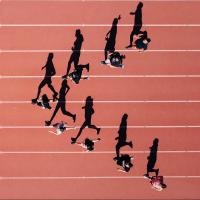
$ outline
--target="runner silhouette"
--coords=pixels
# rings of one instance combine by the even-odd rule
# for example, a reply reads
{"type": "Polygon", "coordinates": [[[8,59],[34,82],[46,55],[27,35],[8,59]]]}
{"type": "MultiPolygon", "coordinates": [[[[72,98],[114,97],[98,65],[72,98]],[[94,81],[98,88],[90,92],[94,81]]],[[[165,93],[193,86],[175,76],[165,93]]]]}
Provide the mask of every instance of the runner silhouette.
{"type": "Polygon", "coordinates": [[[115,50],[116,39],[117,33],[117,26],[118,22],[121,18],[120,14],[118,18],[114,18],[111,29],[110,30],[106,35],[105,40],[107,41],[106,44],[104,51],[104,52],[105,62],[108,57],[108,53],[113,53],[115,50]]]}
{"type": "Polygon", "coordinates": [[[51,121],[45,121],[45,125],[48,126],[50,125],[59,109],[61,109],[61,110],[64,115],[71,116],[69,117],[73,118],[74,123],[76,119],[76,114],[74,114],[74,115],[67,111],[66,110],[65,106],[66,102],[66,98],[65,97],[68,92],[70,89],[70,88],[67,83],[67,81],[65,78],[62,82],[62,85],[60,89],[59,94],[58,102],[55,109],[53,114],[50,120],[51,121]]]}
{"type": "Polygon", "coordinates": [[[37,97],[34,99],[32,99],[32,103],[36,103],[40,95],[42,87],[43,88],[46,84],[54,94],[53,95],[53,100],[55,100],[57,95],[59,94],[55,91],[55,90],[52,84],[52,82],[51,77],[55,75],[56,73],[53,62],[53,57],[54,57],[53,53],[49,53],[47,61],[45,65],[41,70],[46,69],[45,77],[44,78],[41,82],[38,88],[37,97]]]}
{"type": "Polygon", "coordinates": [[[150,155],[146,158],[148,159],[147,168],[147,174],[143,175],[146,177],[149,177],[149,173],[151,172],[155,172],[156,173],[156,177],[157,175],[158,177],[159,169],[154,169],[155,163],[156,165],[157,158],[157,154],[159,139],[157,138],[155,138],[153,142],[153,145],[149,148],[150,150],[150,155]]]}
{"type": "Polygon", "coordinates": [[[72,48],[72,53],[68,62],[67,70],[66,74],[61,78],[67,78],[67,77],[69,74],[71,67],[72,63],[74,63],[74,68],[76,69],[78,67],[79,59],[80,57],[82,44],[84,40],[83,35],[81,33],[80,29],[77,29],[75,33],[76,41],[75,39],[74,44],[72,48]]]}
{"type": "Polygon", "coordinates": [[[86,102],[84,107],[81,108],[84,109],[85,109],[85,120],[80,129],[76,137],[75,138],[71,138],[71,142],[72,144],[76,143],[76,141],[80,136],[84,128],[86,128],[88,125],[88,128],[91,128],[96,130],[98,135],[100,131],[100,128],[98,128],[94,125],[91,124],[91,119],[93,114],[95,113],[93,107],[93,100],[91,96],[89,96],[86,98],[86,102]]]}
{"type": "Polygon", "coordinates": [[[139,2],[137,6],[137,8],[135,12],[130,12],[130,15],[135,15],[135,17],[133,29],[130,35],[130,44],[125,48],[131,48],[133,45],[133,41],[134,35],[137,35],[144,32],[141,31],[142,25],[142,11],[143,3],[141,2],[139,2]]]}
{"type": "Polygon", "coordinates": [[[126,139],[127,141],[127,121],[128,115],[126,114],[124,114],[122,118],[120,126],[118,132],[118,137],[115,138],[115,140],[119,140],[118,141],[116,145],[116,156],[118,156],[113,159],[119,159],[120,157],[120,148],[122,148],[122,147],[127,145],[131,147],[132,149],[133,147],[132,141],[127,142],[126,139]]]}

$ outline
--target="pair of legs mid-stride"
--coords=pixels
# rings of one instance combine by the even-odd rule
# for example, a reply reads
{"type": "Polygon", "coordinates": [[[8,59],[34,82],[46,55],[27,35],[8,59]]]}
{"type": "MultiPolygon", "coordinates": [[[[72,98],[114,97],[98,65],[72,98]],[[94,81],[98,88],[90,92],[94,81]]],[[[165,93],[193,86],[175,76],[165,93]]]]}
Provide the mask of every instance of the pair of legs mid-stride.
{"type": "Polygon", "coordinates": [[[73,114],[66,110],[65,106],[65,102],[58,102],[55,109],[53,114],[50,120],[49,121],[45,121],[45,125],[48,126],[50,126],[52,121],[53,121],[54,118],[59,109],[61,109],[61,110],[63,114],[68,116],[72,118],[75,123],[76,119],[76,114],[73,114]]]}
{"type": "Polygon", "coordinates": [[[76,141],[80,136],[84,128],[85,129],[88,125],[88,128],[95,129],[97,132],[98,135],[100,131],[100,128],[99,128],[94,125],[92,125],[90,120],[86,121],[82,124],[82,125],[76,137],[75,138],[71,138],[72,141],[71,142],[72,144],[76,143],[76,141]]]}

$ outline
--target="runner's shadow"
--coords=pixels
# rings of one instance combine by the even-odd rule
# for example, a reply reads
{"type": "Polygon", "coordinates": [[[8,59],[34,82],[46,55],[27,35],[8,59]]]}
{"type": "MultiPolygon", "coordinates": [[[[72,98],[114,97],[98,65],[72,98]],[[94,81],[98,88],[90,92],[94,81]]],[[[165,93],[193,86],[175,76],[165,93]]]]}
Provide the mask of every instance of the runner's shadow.
{"type": "Polygon", "coordinates": [[[84,128],[85,129],[87,127],[93,129],[94,129],[98,132],[96,133],[99,134],[100,130],[101,129],[92,124],[91,119],[92,121],[92,116],[95,112],[93,106],[93,98],[90,96],[89,95],[86,99],[85,107],[84,105],[83,107],[81,108],[85,110],[85,120],[80,129],[76,137],[75,138],[71,138],[71,142],[72,144],[76,143],[76,141],[80,136],[84,128]]]}
{"type": "Polygon", "coordinates": [[[106,35],[105,40],[107,41],[106,44],[104,51],[104,52],[105,62],[108,57],[108,54],[111,53],[113,53],[115,50],[116,39],[117,33],[117,28],[118,22],[121,18],[120,14],[118,18],[114,18],[111,29],[109,31],[106,35]]]}
{"type": "Polygon", "coordinates": [[[159,139],[157,138],[156,137],[153,141],[153,145],[148,149],[150,149],[150,153],[148,157],[147,158],[148,161],[147,166],[147,174],[144,175],[147,177],[149,177],[149,173],[151,172],[155,172],[155,173],[157,177],[159,173],[159,169],[154,169],[154,167],[156,163],[157,159],[157,155],[158,147],[159,139]]]}
{"type": "Polygon", "coordinates": [[[66,78],[69,74],[71,67],[72,63],[74,63],[74,68],[76,69],[79,63],[80,56],[81,54],[81,50],[82,44],[84,40],[83,36],[80,30],[81,29],[77,29],[75,33],[76,41],[75,39],[74,44],[72,48],[70,49],[72,49],[72,53],[68,62],[67,71],[65,75],[64,74],[63,78],[66,78]]]}
{"type": "Polygon", "coordinates": [[[116,145],[116,157],[113,159],[118,159],[120,156],[120,149],[123,147],[128,145],[129,146],[132,148],[133,148],[133,144],[132,141],[127,142],[127,124],[128,114],[124,114],[122,117],[120,126],[118,132],[118,137],[115,138],[115,140],[119,140],[118,141],[116,145]]]}
{"type": "Polygon", "coordinates": [[[51,81],[52,75],[53,77],[56,73],[56,71],[53,63],[53,59],[54,55],[53,53],[49,53],[46,64],[45,65],[41,70],[45,69],[46,70],[44,78],[41,82],[38,87],[38,90],[37,95],[35,99],[32,99],[32,103],[35,104],[36,104],[41,92],[42,89],[46,84],[53,93],[53,100],[55,100],[55,98],[56,98],[58,94],[55,90],[52,84],[52,79],[51,81]]]}
{"type": "Polygon", "coordinates": [[[141,33],[142,33],[141,29],[143,24],[142,21],[142,13],[143,3],[141,2],[139,2],[135,11],[136,12],[130,12],[130,15],[135,15],[134,23],[132,33],[131,31],[130,38],[130,42],[129,46],[125,47],[127,48],[131,48],[133,46],[133,42],[134,36],[136,36],[141,33]]]}
{"type": "Polygon", "coordinates": [[[60,88],[58,101],[53,114],[50,120],[49,121],[45,121],[45,125],[48,126],[50,125],[56,115],[59,110],[60,108],[63,114],[68,116],[72,118],[75,123],[76,118],[76,114],[73,114],[66,110],[66,94],[69,92],[70,88],[68,84],[66,79],[65,78],[62,82],[61,88],[60,88]]]}

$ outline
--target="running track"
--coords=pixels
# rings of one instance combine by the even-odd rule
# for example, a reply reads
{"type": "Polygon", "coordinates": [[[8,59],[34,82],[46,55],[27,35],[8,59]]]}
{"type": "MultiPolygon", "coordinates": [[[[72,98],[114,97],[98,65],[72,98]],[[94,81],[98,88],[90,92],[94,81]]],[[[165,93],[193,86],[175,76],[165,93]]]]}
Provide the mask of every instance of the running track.
{"type": "MultiPolygon", "coordinates": [[[[105,42],[104,38],[111,25],[113,19],[121,14],[122,18],[119,24],[116,47],[123,51],[128,44],[133,18],[128,13],[134,10],[138,1],[64,0],[60,1],[46,0],[1,0],[0,5],[1,34],[0,41],[0,64],[1,68],[0,77],[0,108],[1,112],[0,131],[0,199],[200,199],[200,155],[199,142],[200,120],[199,116],[200,104],[200,43],[199,39],[200,31],[200,1],[144,1],[143,16],[144,27],[152,40],[147,52],[141,53],[131,50],[126,51],[125,68],[121,70],[108,68],[99,64],[102,59],[105,42]],[[85,153],[78,147],[70,144],[70,137],[77,133],[77,129],[60,136],[56,136],[48,132],[51,128],[44,127],[44,121],[51,117],[51,112],[41,109],[30,104],[30,100],[35,96],[39,82],[44,76],[40,69],[45,64],[48,52],[54,52],[54,59],[57,75],[52,81],[58,91],[61,81],[60,76],[64,74],[74,39],[74,33],[77,28],[81,29],[84,37],[83,50],[80,60],[82,64],[89,62],[91,66],[90,79],[83,81],[78,85],[70,84],[71,89],[67,98],[68,102],[67,109],[78,114],[76,126],[80,126],[83,120],[83,112],[81,108],[87,95],[91,95],[94,99],[95,116],[93,120],[98,125],[102,127],[101,136],[102,141],[96,145],[94,153],[85,153]],[[114,155],[115,138],[122,114],[127,112],[129,116],[128,121],[128,139],[133,141],[135,147],[130,151],[129,147],[122,149],[134,155],[134,166],[129,174],[120,173],[116,170],[116,166],[112,159],[114,155]],[[160,174],[164,176],[168,188],[161,192],[152,191],[148,182],[141,176],[145,173],[147,150],[156,136],[160,139],[157,165],[160,169],[160,174]]],[[[95,131],[86,129],[80,140],[87,136],[96,137],[95,131]]],[[[60,121],[64,117],[59,113],[55,120],[60,121]]],[[[45,87],[42,91],[50,93],[45,87]]],[[[71,119],[66,119],[72,125],[71,119]]]]}

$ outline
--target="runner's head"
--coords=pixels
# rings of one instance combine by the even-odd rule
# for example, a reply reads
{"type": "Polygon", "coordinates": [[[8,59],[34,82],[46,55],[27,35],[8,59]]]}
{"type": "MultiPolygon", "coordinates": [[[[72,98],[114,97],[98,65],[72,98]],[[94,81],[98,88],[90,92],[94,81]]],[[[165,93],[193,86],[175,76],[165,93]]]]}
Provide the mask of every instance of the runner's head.
{"type": "Polygon", "coordinates": [[[77,37],[81,35],[81,33],[80,29],[77,29],[75,33],[76,38],[77,37]]]}
{"type": "Polygon", "coordinates": [[[129,114],[125,113],[122,118],[123,122],[125,120],[127,120],[128,116],[128,115],[129,114]]]}
{"type": "Polygon", "coordinates": [[[48,60],[52,60],[54,55],[53,53],[49,53],[48,58],[48,60]]]}
{"type": "Polygon", "coordinates": [[[117,25],[119,20],[121,19],[120,16],[118,18],[114,18],[112,25],[116,26],[117,25]]]}
{"type": "Polygon", "coordinates": [[[93,98],[90,96],[89,95],[86,99],[86,105],[93,105],[93,98]]]}
{"type": "Polygon", "coordinates": [[[141,2],[139,2],[137,8],[137,9],[141,9],[143,7],[143,3],[141,2]]]}
{"type": "Polygon", "coordinates": [[[157,138],[155,138],[153,142],[154,147],[156,145],[157,146],[159,142],[159,139],[157,138]]]}

